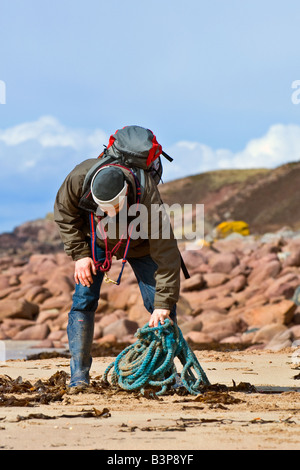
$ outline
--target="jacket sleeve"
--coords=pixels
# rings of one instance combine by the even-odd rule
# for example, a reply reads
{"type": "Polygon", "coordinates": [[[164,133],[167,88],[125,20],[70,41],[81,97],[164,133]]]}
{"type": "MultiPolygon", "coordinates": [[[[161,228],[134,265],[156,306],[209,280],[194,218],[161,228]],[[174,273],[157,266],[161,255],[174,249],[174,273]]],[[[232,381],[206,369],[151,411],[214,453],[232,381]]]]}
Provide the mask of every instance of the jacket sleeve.
{"type": "Polygon", "coordinates": [[[159,192],[155,183],[151,177],[149,179],[149,197],[147,205],[148,207],[148,236],[150,247],[150,255],[158,267],[155,274],[156,286],[156,290],[154,302],[154,308],[160,308],[171,309],[177,302],[179,298],[180,286],[180,277],[181,261],[179,249],[172,228],[169,217],[164,208],[159,192]]]}
{"type": "Polygon", "coordinates": [[[64,245],[65,252],[75,261],[86,256],[91,256],[91,250],[89,244],[86,239],[87,231],[86,222],[81,211],[78,206],[81,195],[82,187],[85,175],[79,172],[74,169],[66,178],[59,190],[57,194],[54,206],[54,220],[58,225],[61,238],[64,245]]]}

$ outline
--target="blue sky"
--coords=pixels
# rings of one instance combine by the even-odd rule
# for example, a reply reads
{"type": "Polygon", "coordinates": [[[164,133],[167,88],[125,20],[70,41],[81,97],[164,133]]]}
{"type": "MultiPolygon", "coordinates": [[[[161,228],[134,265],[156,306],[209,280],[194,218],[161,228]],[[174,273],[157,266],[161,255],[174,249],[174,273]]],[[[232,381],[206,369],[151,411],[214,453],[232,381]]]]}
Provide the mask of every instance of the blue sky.
{"type": "Polygon", "coordinates": [[[151,128],[165,149],[176,161],[164,165],[165,181],[204,171],[222,168],[274,167],[286,162],[300,159],[300,105],[292,97],[292,83],[300,79],[299,40],[300,3],[296,0],[210,0],[177,0],[129,1],[77,0],[2,0],[0,6],[0,159],[1,163],[0,186],[0,232],[9,231],[22,222],[43,216],[52,210],[56,192],[68,172],[82,160],[100,153],[110,134],[124,125],[135,124],[151,128]]]}

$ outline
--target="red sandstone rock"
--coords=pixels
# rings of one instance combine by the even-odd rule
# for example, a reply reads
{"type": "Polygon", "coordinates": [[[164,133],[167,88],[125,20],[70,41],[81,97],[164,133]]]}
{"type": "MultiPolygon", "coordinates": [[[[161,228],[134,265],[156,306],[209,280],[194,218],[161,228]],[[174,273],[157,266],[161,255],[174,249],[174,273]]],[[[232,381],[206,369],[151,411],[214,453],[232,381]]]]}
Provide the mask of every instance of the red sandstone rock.
{"type": "Polygon", "coordinates": [[[281,263],[277,260],[272,260],[266,263],[262,261],[257,265],[249,275],[248,278],[248,283],[250,284],[254,284],[258,285],[263,281],[270,278],[274,278],[279,274],[281,267],[281,263]]]}
{"type": "Polygon", "coordinates": [[[201,313],[191,320],[180,324],[180,328],[182,332],[183,336],[184,335],[191,331],[201,331],[203,325],[201,313]]]}
{"type": "Polygon", "coordinates": [[[233,253],[219,253],[212,256],[209,261],[209,265],[211,266],[213,272],[219,272],[227,274],[229,274],[233,268],[239,264],[239,260],[237,256],[233,253]]]}
{"type": "Polygon", "coordinates": [[[195,331],[193,330],[188,333],[187,333],[185,337],[187,340],[191,340],[192,342],[200,344],[203,343],[211,343],[213,340],[213,338],[209,335],[205,333],[199,331],[195,331]]]}
{"type": "Polygon", "coordinates": [[[107,335],[108,334],[114,334],[119,340],[123,338],[124,336],[131,335],[135,334],[139,326],[136,322],[131,321],[125,318],[122,318],[109,325],[104,328],[103,329],[103,336],[107,335]]]}
{"type": "Polygon", "coordinates": [[[96,343],[99,344],[110,343],[108,344],[115,343],[117,341],[117,337],[113,334],[108,334],[96,340],[96,343]]]}
{"type": "Polygon", "coordinates": [[[131,306],[129,310],[128,311],[128,319],[134,321],[141,327],[148,322],[149,322],[150,318],[150,314],[146,309],[142,303],[139,304],[131,306]]]}
{"type": "Polygon", "coordinates": [[[227,275],[223,273],[215,272],[208,273],[210,272],[203,274],[203,278],[208,288],[215,287],[219,286],[219,285],[223,284],[229,279],[227,275]]]}
{"type": "Polygon", "coordinates": [[[101,338],[103,333],[103,330],[99,324],[100,323],[96,323],[94,327],[94,337],[93,335],[94,340],[101,338]]]}
{"type": "Polygon", "coordinates": [[[44,340],[48,335],[50,331],[48,325],[44,324],[36,324],[38,325],[31,326],[20,332],[15,336],[14,335],[14,340],[44,340]]]}
{"type": "Polygon", "coordinates": [[[204,281],[202,276],[200,273],[196,273],[189,278],[184,280],[181,284],[181,290],[182,292],[189,291],[193,291],[201,289],[204,285],[204,281]]]}
{"type": "Polygon", "coordinates": [[[241,313],[241,318],[250,326],[255,326],[260,327],[269,324],[275,323],[279,323],[284,325],[288,325],[291,321],[293,317],[294,313],[296,309],[296,305],[292,301],[288,300],[283,300],[276,304],[270,304],[259,307],[246,309],[242,315],[241,313]]]}
{"type": "Polygon", "coordinates": [[[103,329],[112,324],[116,322],[122,318],[124,318],[126,314],[124,310],[118,309],[113,312],[105,315],[104,315],[99,322],[98,321],[100,327],[103,329]]]}
{"type": "Polygon", "coordinates": [[[208,325],[203,326],[202,332],[207,334],[212,337],[214,341],[219,341],[226,337],[233,336],[240,331],[241,327],[241,323],[239,319],[233,318],[228,318],[222,321],[208,325]]]}
{"type": "Polygon", "coordinates": [[[37,315],[39,311],[39,307],[35,304],[24,300],[13,299],[7,300],[9,299],[5,299],[0,302],[0,321],[7,317],[12,318],[17,318],[34,319],[37,315]]]}
{"type": "Polygon", "coordinates": [[[198,268],[202,263],[206,263],[207,259],[203,252],[203,250],[186,250],[182,252],[182,257],[188,269],[198,268]]]}
{"type": "Polygon", "coordinates": [[[295,290],[300,284],[300,276],[295,273],[286,273],[285,275],[281,276],[273,281],[271,285],[266,289],[265,294],[268,297],[277,297],[281,295],[287,298],[292,298],[295,290]]]}
{"type": "MultiPolygon", "coordinates": [[[[246,342],[255,337],[255,333],[248,335],[244,334],[245,324],[260,327],[259,333],[266,325],[264,344],[267,344],[272,335],[276,336],[277,327],[287,328],[290,333],[290,339],[279,338],[275,346],[299,337],[297,327],[300,322],[300,315],[292,304],[284,304],[292,295],[293,291],[300,283],[300,269],[298,257],[300,250],[300,242],[289,241],[284,245],[272,243],[261,246],[258,241],[249,245],[243,241],[222,241],[214,245],[221,253],[217,253],[206,247],[200,250],[182,252],[192,278],[185,280],[181,273],[181,292],[177,306],[178,322],[181,328],[188,334],[205,336],[211,340],[223,342],[240,340],[246,342]],[[280,251],[283,245],[285,252],[291,252],[290,257],[280,251]],[[266,338],[269,325],[268,339],[266,338]]],[[[28,263],[9,257],[0,260],[0,339],[16,337],[34,326],[45,326],[49,329],[46,341],[62,345],[67,342],[66,330],[69,310],[72,303],[74,262],[62,252],[55,254],[36,254],[31,256],[28,263]],[[29,323],[20,324],[17,320],[29,323]]],[[[95,340],[100,341],[103,326],[116,329],[117,336],[112,333],[120,342],[125,338],[131,341],[136,329],[149,321],[150,315],[146,310],[133,272],[129,266],[125,269],[121,286],[102,284],[101,297],[95,318],[95,340]],[[129,328],[130,322],[135,327],[129,328]]],[[[114,279],[119,275],[120,263],[114,261],[110,276],[114,279]]]]}
{"type": "Polygon", "coordinates": [[[52,320],[57,318],[59,315],[59,310],[57,309],[48,309],[50,310],[46,310],[40,311],[36,320],[37,323],[43,323],[49,321],[47,320],[52,320]]]}
{"type": "Polygon", "coordinates": [[[295,340],[299,340],[300,338],[300,325],[295,325],[290,328],[291,335],[292,333],[292,338],[295,340]]]}
{"type": "Polygon", "coordinates": [[[27,291],[24,297],[24,298],[30,302],[33,302],[39,304],[39,303],[43,303],[47,298],[52,297],[52,293],[45,287],[39,285],[35,285],[30,288],[27,291]]]}
{"type": "Polygon", "coordinates": [[[251,342],[254,343],[266,343],[270,341],[274,336],[287,330],[286,326],[279,323],[271,323],[273,324],[268,324],[259,329],[257,332],[255,332],[252,338],[251,342]]]}

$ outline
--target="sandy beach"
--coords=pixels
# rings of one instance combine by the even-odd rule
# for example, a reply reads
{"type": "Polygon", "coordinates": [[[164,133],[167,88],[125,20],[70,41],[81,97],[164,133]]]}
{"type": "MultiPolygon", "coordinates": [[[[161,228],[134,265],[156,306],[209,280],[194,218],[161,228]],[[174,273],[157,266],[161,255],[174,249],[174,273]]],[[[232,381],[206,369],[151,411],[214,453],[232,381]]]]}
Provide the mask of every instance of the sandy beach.
{"type": "MultiPolygon", "coordinates": [[[[17,393],[0,393],[0,450],[87,450],[130,451],[147,450],[151,451],[168,450],[173,451],[200,450],[300,450],[299,363],[298,350],[290,348],[279,352],[263,351],[230,352],[196,351],[197,356],[211,383],[228,386],[226,391],[211,391],[199,396],[173,394],[154,399],[142,397],[128,392],[97,388],[75,395],[62,392],[59,400],[46,403],[36,402],[26,406],[15,406],[14,400],[5,402],[4,398],[24,399],[34,393],[29,390],[17,393]],[[241,390],[236,386],[242,383],[249,384],[241,390]]],[[[55,374],[69,374],[69,358],[58,357],[51,359],[23,360],[9,360],[1,363],[0,375],[3,380],[8,376],[13,380],[22,377],[18,382],[34,384],[39,380],[46,381],[55,374]]],[[[100,383],[103,372],[114,359],[110,357],[96,357],[93,361],[91,377],[95,384],[100,383]]],[[[177,371],[182,366],[178,362],[177,371]]]]}

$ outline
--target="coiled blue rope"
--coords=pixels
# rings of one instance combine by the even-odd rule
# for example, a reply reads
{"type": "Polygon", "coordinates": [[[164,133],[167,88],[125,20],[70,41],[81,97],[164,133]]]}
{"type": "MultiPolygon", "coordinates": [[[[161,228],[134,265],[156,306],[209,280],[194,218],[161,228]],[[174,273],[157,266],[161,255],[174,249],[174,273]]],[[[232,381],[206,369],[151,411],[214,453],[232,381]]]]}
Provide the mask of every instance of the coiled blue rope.
{"type": "Polygon", "coordinates": [[[140,391],[143,395],[147,386],[150,387],[154,394],[158,396],[165,394],[170,387],[176,382],[177,371],[173,360],[178,357],[183,366],[180,378],[183,385],[191,394],[196,395],[201,393],[200,386],[210,384],[206,375],[193,352],[183,337],[181,330],[176,323],[166,320],[164,325],[159,324],[159,327],[149,327],[148,323],[138,330],[135,335],[138,339],[135,343],[125,348],[107,368],[104,373],[103,380],[109,383],[108,376],[111,370],[111,384],[127,391],[140,391]],[[153,389],[159,389],[155,392],[153,389]]]}

